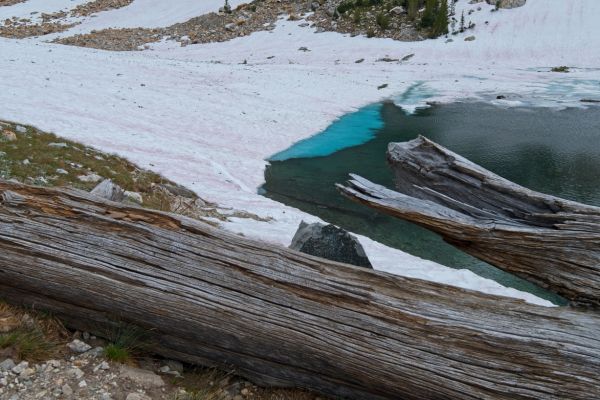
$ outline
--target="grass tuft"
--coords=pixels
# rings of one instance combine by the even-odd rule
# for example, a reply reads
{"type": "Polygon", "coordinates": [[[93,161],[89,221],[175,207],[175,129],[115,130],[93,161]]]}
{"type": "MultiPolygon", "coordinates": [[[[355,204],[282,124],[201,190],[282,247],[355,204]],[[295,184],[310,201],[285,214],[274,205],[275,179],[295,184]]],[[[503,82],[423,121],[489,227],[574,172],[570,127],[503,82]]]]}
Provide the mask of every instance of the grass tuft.
{"type": "Polygon", "coordinates": [[[129,363],[132,359],[132,355],[128,349],[120,346],[116,344],[108,344],[104,349],[104,355],[108,360],[120,363],[129,363]]]}
{"type": "Polygon", "coordinates": [[[147,332],[136,326],[122,322],[117,322],[112,328],[102,330],[99,335],[106,338],[110,343],[104,348],[104,354],[106,358],[112,361],[123,363],[128,363],[132,361],[138,356],[148,350],[149,346],[147,332]]]}
{"type": "Polygon", "coordinates": [[[58,349],[58,343],[50,339],[40,330],[35,328],[31,329],[19,328],[18,330],[0,335],[0,350],[12,348],[13,356],[19,360],[27,359],[33,361],[43,360],[53,355],[58,349]]]}

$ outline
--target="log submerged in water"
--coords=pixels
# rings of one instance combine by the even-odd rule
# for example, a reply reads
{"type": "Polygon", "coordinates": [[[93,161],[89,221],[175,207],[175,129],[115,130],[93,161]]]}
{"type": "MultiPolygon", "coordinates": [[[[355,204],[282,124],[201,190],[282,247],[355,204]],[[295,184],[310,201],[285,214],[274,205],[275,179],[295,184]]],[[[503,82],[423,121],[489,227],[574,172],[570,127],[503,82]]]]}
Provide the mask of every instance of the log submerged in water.
{"type": "Polygon", "coordinates": [[[188,218],[107,201],[79,191],[33,187],[0,181],[0,296],[9,301],[51,311],[75,329],[92,330],[110,324],[113,315],[149,331],[157,354],[191,363],[210,366],[234,366],[237,372],[260,384],[310,388],[323,393],[356,399],[600,399],[600,318],[596,313],[565,308],[546,308],[511,299],[340,264],[235,235],[188,218]]]}
{"type": "Polygon", "coordinates": [[[392,215],[418,224],[439,234],[449,243],[471,255],[559,294],[570,300],[573,305],[600,307],[600,208],[579,203],[532,191],[507,180],[473,163],[426,138],[420,137],[410,142],[389,144],[387,156],[394,173],[397,192],[353,175],[347,186],[337,185],[342,193],[352,199],[392,215]]]}

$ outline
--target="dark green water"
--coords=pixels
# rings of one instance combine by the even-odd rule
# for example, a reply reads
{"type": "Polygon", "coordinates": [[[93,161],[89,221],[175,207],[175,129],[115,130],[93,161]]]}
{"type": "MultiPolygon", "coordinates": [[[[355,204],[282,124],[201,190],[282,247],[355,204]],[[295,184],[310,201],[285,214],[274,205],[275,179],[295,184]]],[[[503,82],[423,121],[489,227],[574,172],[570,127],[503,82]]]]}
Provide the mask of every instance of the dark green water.
{"type": "MultiPolygon", "coordinates": [[[[600,108],[562,110],[522,108],[505,109],[482,103],[459,103],[433,106],[408,116],[394,105],[385,103],[380,107],[380,122],[374,138],[363,144],[343,149],[327,156],[294,158],[272,162],[265,173],[266,183],[263,188],[266,196],[320,217],[324,220],[412,254],[455,268],[467,268],[480,275],[494,280],[504,285],[536,294],[551,301],[560,302],[557,297],[527,282],[462,253],[444,242],[438,236],[412,224],[385,215],[345,199],[334,189],[334,184],[344,182],[351,171],[393,189],[392,175],[384,160],[388,142],[410,140],[421,134],[437,142],[504,177],[535,190],[586,203],[600,206],[600,108]]],[[[333,124],[336,129],[364,129],[364,123],[339,127],[348,121],[341,119],[333,124]]],[[[365,109],[373,119],[373,107],[365,109]]],[[[366,137],[373,137],[373,132],[365,132],[366,137]]]]}

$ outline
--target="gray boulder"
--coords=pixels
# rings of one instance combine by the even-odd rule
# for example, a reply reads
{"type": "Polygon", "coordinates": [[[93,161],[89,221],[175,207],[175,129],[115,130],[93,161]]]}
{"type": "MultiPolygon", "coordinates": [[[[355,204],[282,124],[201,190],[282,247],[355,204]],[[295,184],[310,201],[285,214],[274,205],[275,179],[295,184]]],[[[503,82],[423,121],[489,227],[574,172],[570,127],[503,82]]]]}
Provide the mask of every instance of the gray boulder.
{"type": "Polygon", "coordinates": [[[333,261],[345,263],[368,268],[373,268],[362,246],[357,239],[346,231],[331,224],[325,225],[318,223],[308,224],[302,221],[292,240],[290,248],[304,253],[328,259],[333,261]]]}
{"type": "MultiPolygon", "coordinates": [[[[499,8],[503,8],[507,9],[520,7],[526,4],[526,0],[500,0],[499,4],[499,8]]],[[[491,5],[495,5],[497,4],[497,0],[486,0],[487,3],[491,5]]]]}

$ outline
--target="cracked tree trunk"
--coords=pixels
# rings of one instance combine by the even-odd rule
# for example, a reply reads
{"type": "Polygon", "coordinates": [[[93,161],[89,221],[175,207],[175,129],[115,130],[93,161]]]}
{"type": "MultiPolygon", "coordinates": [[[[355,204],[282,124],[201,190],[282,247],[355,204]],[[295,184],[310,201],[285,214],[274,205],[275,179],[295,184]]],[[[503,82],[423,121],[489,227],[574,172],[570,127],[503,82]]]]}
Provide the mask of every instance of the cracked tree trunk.
{"type": "Polygon", "coordinates": [[[151,337],[154,351],[162,356],[200,365],[234,367],[237,372],[260,384],[308,388],[327,394],[358,399],[579,399],[600,398],[600,319],[595,312],[535,306],[524,302],[332,262],[235,235],[188,218],[115,203],[74,190],[41,188],[0,181],[0,296],[11,302],[51,311],[73,328],[93,331],[111,324],[115,317],[145,329],[151,337]]]}
{"type": "Polygon", "coordinates": [[[392,215],[413,222],[440,234],[447,242],[480,259],[559,294],[570,300],[573,305],[600,306],[600,208],[586,205],[535,192],[504,179],[427,139],[422,137],[406,143],[390,143],[387,156],[394,173],[397,191],[393,191],[354,175],[347,186],[337,185],[343,194],[354,200],[392,215]]]}

